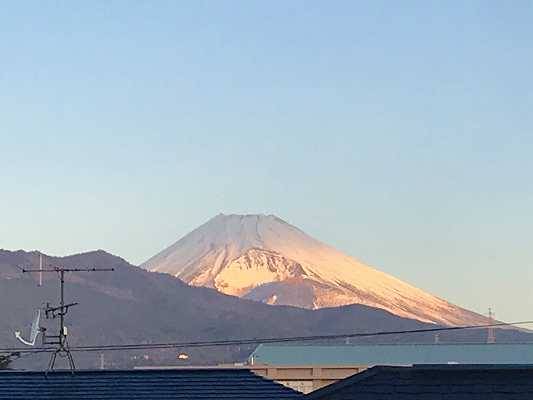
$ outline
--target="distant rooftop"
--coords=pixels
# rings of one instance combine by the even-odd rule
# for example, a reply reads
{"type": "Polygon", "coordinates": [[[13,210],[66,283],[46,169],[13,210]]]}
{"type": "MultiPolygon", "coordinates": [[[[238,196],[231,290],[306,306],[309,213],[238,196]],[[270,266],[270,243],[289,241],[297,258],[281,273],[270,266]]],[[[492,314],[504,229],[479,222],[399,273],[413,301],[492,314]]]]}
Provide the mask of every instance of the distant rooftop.
{"type": "Polygon", "coordinates": [[[287,365],[363,365],[367,366],[380,365],[448,364],[454,363],[463,364],[533,364],[533,343],[523,343],[521,344],[434,344],[362,345],[320,346],[260,345],[249,358],[249,362],[254,364],[287,365]]]}
{"type": "Polygon", "coordinates": [[[533,396],[533,367],[521,365],[426,365],[410,367],[377,366],[306,395],[306,399],[313,400],[354,399],[377,400],[389,399],[416,400],[438,399],[455,400],[531,400],[533,396]]]}
{"type": "Polygon", "coordinates": [[[110,370],[100,371],[77,371],[73,376],[69,371],[51,372],[46,377],[44,372],[0,371],[0,400],[30,399],[34,400],[67,399],[81,400],[85,399],[98,400],[134,399],[151,400],[174,399],[208,399],[227,400],[242,399],[285,400],[301,398],[301,394],[277,383],[258,376],[249,371],[241,369],[204,369],[198,370],[191,369],[187,370],[139,370],[117,371],[110,370]]]}

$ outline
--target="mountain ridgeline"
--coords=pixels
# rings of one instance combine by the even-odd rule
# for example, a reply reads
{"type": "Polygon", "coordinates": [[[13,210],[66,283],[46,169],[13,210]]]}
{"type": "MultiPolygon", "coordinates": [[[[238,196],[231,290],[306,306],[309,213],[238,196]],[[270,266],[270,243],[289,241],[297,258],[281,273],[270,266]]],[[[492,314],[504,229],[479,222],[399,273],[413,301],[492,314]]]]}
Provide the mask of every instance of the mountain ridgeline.
{"type": "MultiPolygon", "coordinates": [[[[113,273],[67,273],[66,301],[81,303],[69,311],[66,322],[69,329],[70,346],[168,342],[179,342],[252,338],[323,335],[390,330],[408,330],[435,326],[430,324],[397,316],[387,311],[362,305],[358,305],[316,310],[310,310],[286,306],[273,306],[220,293],[214,289],[190,286],[169,274],[153,273],[131,265],[122,259],[102,251],[97,251],[60,258],[44,256],[45,263],[66,267],[80,266],[84,267],[115,268],[113,273]]],[[[39,254],[34,252],[0,250],[0,348],[20,346],[13,335],[16,330],[28,331],[34,311],[46,302],[56,304],[58,296],[58,280],[55,274],[46,274],[42,288],[37,286],[38,277],[21,273],[17,265],[38,266],[39,254]]],[[[127,367],[157,364],[184,364],[175,358],[178,352],[187,352],[190,357],[187,363],[198,364],[239,361],[246,359],[255,345],[227,347],[118,352],[110,352],[105,355],[106,367],[127,367]]],[[[430,333],[369,338],[364,342],[430,342],[434,339],[430,333]]],[[[480,330],[441,334],[441,341],[485,341],[486,331],[480,330]]],[[[79,368],[99,367],[100,353],[75,353],[79,368]]],[[[37,355],[14,361],[14,367],[26,366],[39,368],[46,365],[46,355],[37,355]]],[[[498,332],[498,340],[503,341],[527,340],[532,337],[526,333],[510,330],[498,332]]],[[[56,320],[44,320],[43,324],[52,335],[56,328],[56,320]]]]}

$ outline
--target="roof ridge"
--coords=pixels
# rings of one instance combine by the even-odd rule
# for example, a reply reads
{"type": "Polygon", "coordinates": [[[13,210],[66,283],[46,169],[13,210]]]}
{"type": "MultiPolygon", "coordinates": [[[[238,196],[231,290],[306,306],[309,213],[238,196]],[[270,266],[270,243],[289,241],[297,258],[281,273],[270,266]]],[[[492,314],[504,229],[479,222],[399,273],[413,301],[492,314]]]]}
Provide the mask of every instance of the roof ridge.
{"type": "Polygon", "coordinates": [[[307,400],[308,399],[318,399],[325,395],[330,394],[345,387],[346,387],[374,376],[379,373],[383,371],[399,369],[408,368],[410,367],[383,366],[375,366],[368,369],[336,382],[332,384],[312,392],[305,396],[307,400]]]}

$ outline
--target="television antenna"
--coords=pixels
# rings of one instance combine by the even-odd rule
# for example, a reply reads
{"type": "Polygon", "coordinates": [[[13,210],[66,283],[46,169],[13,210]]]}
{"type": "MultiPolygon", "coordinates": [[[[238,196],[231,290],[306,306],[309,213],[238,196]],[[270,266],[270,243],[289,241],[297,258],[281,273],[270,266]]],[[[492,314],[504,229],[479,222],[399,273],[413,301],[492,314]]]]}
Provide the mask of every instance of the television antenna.
{"type": "Polygon", "coordinates": [[[30,340],[26,341],[20,336],[20,332],[16,333],[17,338],[27,345],[33,346],[39,333],[42,333],[42,344],[56,346],[55,351],[53,352],[48,365],[48,371],[53,370],[58,355],[67,358],[71,372],[74,373],[75,369],[75,362],[69,349],[68,340],[68,330],[65,324],[65,317],[71,307],[78,305],[77,302],[65,304],[64,288],[65,284],[65,273],[70,272],[105,272],[114,271],[114,268],[66,268],[57,266],[55,267],[43,268],[41,258],[39,269],[31,269],[21,268],[23,273],[39,272],[40,276],[40,284],[42,284],[42,273],[57,273],[60,283],[60,294],[58,306],[51,306],[48,302],[44,308],[44,312],[46,319],[58,319],[59,323],[59,330],[57,335],[47,335],[46,329],[39,326],[41,310],[38,311],[32,325],[30,336],[30,340]]]}

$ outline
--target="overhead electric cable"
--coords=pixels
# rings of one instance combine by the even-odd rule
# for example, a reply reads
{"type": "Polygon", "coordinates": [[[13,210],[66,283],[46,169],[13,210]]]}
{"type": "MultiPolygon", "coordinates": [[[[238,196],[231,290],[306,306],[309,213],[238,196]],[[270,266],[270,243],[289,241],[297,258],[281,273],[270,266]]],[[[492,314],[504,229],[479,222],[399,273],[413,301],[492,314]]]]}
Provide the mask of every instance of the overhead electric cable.
{"type": "MultiPolygon", "coordinates": [[[[490,324],[433,328],[425,328],[412,330],[386,331],[329,335],[296,336],[292,337],[235,339],[214,341],[174,342],[146,344],[120,344],[104,345],[82,346],[70,347],[70,351],[75,352],[116,351],[141,350],[174,349],[172,348],[191,348],[208,347],[229,346],[253,344],[260,344],[279,343],[342,339],[412,334],[423,333],[453,331],[479,329],[496,327],[533,324],[533,321],[518,321],[520,322],[490,324]]],[[[55,348],[27,349],[29,348],[9,348],[0,350],[3,353],[17,352],[24,353],[53,352],[55,348]]]]}

